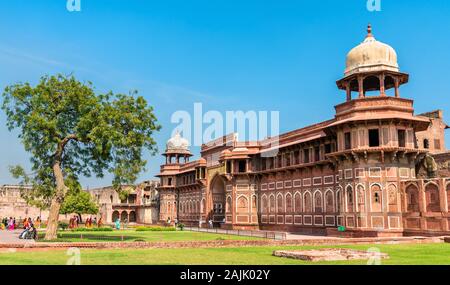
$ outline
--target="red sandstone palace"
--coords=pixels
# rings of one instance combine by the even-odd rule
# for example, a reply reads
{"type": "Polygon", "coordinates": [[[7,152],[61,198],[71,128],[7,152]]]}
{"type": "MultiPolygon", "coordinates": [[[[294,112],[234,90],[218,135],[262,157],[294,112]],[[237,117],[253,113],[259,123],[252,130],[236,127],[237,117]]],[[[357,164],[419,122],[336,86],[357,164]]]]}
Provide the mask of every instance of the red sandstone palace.
{"type": "Polygon", "coordinates": [[[337,87],[346,92],[346,102],[335,106],[336,113],[333,119],[280,135],[277,155],[272,157],[263,154],[272,151],[270,139],[254,142],[239,142],[234,134],[202,146],[200,160],[188,162],[192,155],[188,148],[188,142],[177,134],[167,142],[166,163],[160,167],[160,220],[164,222],[169,219],[188,224],[205,226],[211,219],[214,225],[226,228],[274,230],[321,234],[336,234],[340,226],[346,227],[344,234],[351,236],[385,236],[450,234],[450,174],[449,169],[450,153],[445,149],[444,132],[448,127],[443,121],[442,112],[436,111],[419,115],[414,115],[413,100],[400,97],[400,86],[408,82],[409,76],[399,70],[396,53],[393,48],[376,40],[369,25],[367,38],[348,53],[344,78],[337,81],[337,87]]]}

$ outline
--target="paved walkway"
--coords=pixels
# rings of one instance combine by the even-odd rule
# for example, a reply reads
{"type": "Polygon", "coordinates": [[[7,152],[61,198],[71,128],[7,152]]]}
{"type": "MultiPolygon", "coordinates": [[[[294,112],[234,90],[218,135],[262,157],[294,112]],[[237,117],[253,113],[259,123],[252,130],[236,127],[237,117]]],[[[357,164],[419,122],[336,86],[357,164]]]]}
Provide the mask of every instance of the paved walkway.
{"type": "Polygon", "coordinates": [[[25,240],[19,239],[19,235],[24,231],[22,229],[19,229],[11,231],[7,230],[0,230],[0,243],[13,243],[22,244],[29,243],[33,243],[36,241],[32,240],[25,240]]]}

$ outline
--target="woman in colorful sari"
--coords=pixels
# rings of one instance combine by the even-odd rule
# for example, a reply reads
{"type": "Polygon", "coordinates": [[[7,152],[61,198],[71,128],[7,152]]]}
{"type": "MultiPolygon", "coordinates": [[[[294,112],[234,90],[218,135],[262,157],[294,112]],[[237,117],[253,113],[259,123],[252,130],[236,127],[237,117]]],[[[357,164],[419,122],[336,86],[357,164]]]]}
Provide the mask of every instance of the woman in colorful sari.
{"type": "Polygon", "coordinates": [[[14,230],[14,221],[12,217],[11,216],[8,222],[8,229],[10,230],[14,230]]]}

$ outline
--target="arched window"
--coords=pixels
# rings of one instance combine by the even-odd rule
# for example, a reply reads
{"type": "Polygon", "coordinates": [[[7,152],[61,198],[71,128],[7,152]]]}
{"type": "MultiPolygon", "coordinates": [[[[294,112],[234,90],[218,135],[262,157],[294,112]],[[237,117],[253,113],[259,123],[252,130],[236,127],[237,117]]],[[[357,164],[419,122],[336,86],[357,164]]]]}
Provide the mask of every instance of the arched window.
{"type": "Polygon", "coordinates": [[[294,204],[295,212],[297,213],[301,213],[302,211],[302,201],[300,193],[297,192],[294,196],[294,204]]]}
{"type": "Polygon", "coordinates": [[[390,184],[387,191],[388,193],[388,197],[389,211],[398,211],[398,206],[397,208],[398,202],[398,197],[397,188],[395,185],[391,184],[390,184]]]}
{"type": "Polygon", "coordinates": [[[347,208],[347,211],[351,213],[352,212],[354,212],[353,191],[352,186],[348,185],[346,189],[347,208]]]}
{"type": "Polygon", "coordinates": [[[409,185],[406,189],[407,207],[407,211],[410,212],[419,212],[419,192],[417,187],[413,185],[409,185]]]}
{"type": "Polygon", "coordinates": [[[282,194],[278,194],[277,197],[277,213],[280,214],[284,213],[284,201],[283,196],[282,194]]]}
{"type": "Polygon", "coordinates": [[[334,205],[333,192],[331,191],[327,191],[325,197],[326,207],[325,205],[325,210],[327,213],[331,213],[334,212],[334,205]]]}
{"type": "Polygon", "coordinates": [[[314,193],[314,212],[317,213],[322,213],[323,208],[322,193],[318,191],[314,193]]]}
{"type": "Polygon", "coordinates": [[[425,187],[426,207],[427,212],[440,212],[440,206],[439,191],[438,187],[434,184],[429,184],[425,187]]]}
{"type": "Polygon", "coordinates": [[[382,193],[381,188],[378,184],[374,184],[371,188],[372,200],[372,211],[375,212],[381,212],[382,210],[382,193]]]}
{"type": "Polygon", "coordinates": [[[237,204],[238,210],[242,212],[247,211],[248,211],[248,201],[247,197],[243,196],[240,196],[238,199],[237,204]]]}
{"type": "Polygon", "coordinates": [[[268,213],[268,201],[266,196],[265,195],[262,197],[261,206],[262,207],[261,210],[263,213],[268,213]]]}
{"type": "Polygon", "coordinates": [[[286,211],[287,213],[291,213],[292,211],[292,195],[289,193],[287,193],[286,196],[286,211]]]}
{"type": "Polygon", "coordinates": [[[365,212],[365,190],[363,185],[358,185],[356,189],[358,208],[360,212],[365,212]]]}
{"type": "Polygon", "coordinates": [[[269,198],[269,203],[270,211],[271,213],[275,213],[275,196],[273,195],[272,194],[269,198]]]}
{"type": "Polygon", "coordinates": [[[311,194],[309,192],[305,192],[304,197],[304,212],[308,213],[312,213],[312,201],[311,194]]]}

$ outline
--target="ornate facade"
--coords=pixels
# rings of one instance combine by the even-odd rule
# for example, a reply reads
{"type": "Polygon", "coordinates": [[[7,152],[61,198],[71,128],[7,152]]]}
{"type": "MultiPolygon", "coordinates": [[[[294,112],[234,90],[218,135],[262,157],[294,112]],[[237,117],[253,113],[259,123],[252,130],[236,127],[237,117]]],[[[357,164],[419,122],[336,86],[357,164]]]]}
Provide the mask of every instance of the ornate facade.
{"type": "Polygon", "coordinates": [[[450,234],[450,199],[449,154],[445,149],[444,132],[448,127],[443,121],[442,110],[419,115],[414,114],[413,100],[400,97],[400,87],[408,82],[409,75],[400,71],[395,50],[391,47],[376,40],[369,25],[366,39],[348,53],[344,78],[337,81],[337,87],[346,92],[346,101],[336,106],[334,119],[279,135],[277,147],[272,146],[273,138],[255,142],[239,142],[236,135],[232,134],[202,146],[200,160],[189,162],[190,153],[187,141],[177,133],[167,144],[166,163],[160,167],[160,220],[164,222],[177,220],[184,223],[204,226],[211,220],[216,227],[245,229],[281,230],[332,235],[337,234],[340,226],[346,227],[343,233],[349,236],[396,236],[416,234],[450,234]]]}

